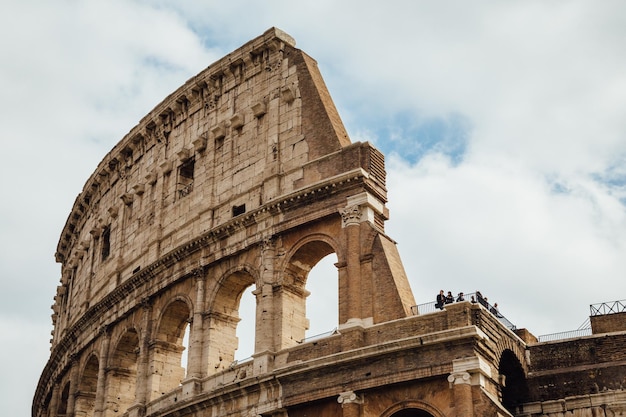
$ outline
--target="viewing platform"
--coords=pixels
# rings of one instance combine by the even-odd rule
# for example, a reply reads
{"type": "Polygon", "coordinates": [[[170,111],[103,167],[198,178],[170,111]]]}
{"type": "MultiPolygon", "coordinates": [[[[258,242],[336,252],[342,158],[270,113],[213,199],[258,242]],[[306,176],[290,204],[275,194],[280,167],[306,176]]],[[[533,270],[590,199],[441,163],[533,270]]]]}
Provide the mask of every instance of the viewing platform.
{"type": "Polygon", "coordinates": [[[516,330],[518,327],[501,314],[497,307],[497,303],[493,305],[489,303],[487,299],[478,293],[463,293],[463,300],[457,301],[458,295],[455,298],[456,301],[444,304],[442,308],[437,307],[436,302],[434,301],[417,305],[411,307],[411,311],[413,315],[418,315],[430,313],[445,309],[446,305],[452,304],[457,302],[468,301],[481,305],[495,316],[504,325],[511,330],[516,330]]]}

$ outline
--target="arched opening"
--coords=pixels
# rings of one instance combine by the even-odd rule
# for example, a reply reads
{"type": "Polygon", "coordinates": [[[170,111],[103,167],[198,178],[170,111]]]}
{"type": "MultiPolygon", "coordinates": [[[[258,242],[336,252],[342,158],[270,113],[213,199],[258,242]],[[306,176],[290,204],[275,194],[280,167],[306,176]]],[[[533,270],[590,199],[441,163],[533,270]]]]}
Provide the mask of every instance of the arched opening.
{"type": "Polygon", "coordinates": [[[69,380],[64,386],[63,390],[62,390],[57,409],[57,415],[60,416],[64,416],[67,412],[67,406],[69,395],[69,393],[70,385],[69,380]]]}
{"type": "MultiPolygon", "coordinates": [[[[212,374],[228,368],[235,360],[235,354],[239,348],[239,342],[237,329],[240,321],[240,304],[244,293],[249,287],[254,285],[254,277],[245,270],[240,270],[224,277],[215,296],[208,319],[209,323],[208,345],[208,374],[212,374]]],[[[254,330],[249,329],[250,325],[254,326],[255,318],[254,307],[251,312],[245,311],[247,328],[241,331],[247,334],[254,334],[254,330]]],[[[244,340],[247,346],[237,356],[242,358],[251,356],[250,348],[254,349],[254,336],[251,340],[244,340]],[[242,357],[239,355],[248,355],[242,357]]],[[[247,298],[246,305],[251,303],[247,298]]]]}
{"type": "Polygon", "coordinates": [[[322,239],[308,241],[298,248],[290,258],[283,277],[283,305],[288,308],[289,320],[283,324],[284,333],[282,342],[283,348],[305,340],[306,336],[315,336],[325,332],[331,331],[337,326],[338,318],[337,310],[338,300],[338,274],[335,266],[336,256],[333,247],[322,239]],[[334,304],[327,313],[323,309],[323,304],[334,304]],[[313,276],[309,274],[319,263],[319,268],[313,276]],[[316,293],[313,297],[310,288],[316,293]],[[310,302],[306,301],[311,295],[310,302]],[[327,257],[323,263],[319,262],[327,257]],[[334,317],[329,316],[334,313],[334,317]]]}
{"type": "Polygon", "coordinates": [[[256,302],[256,298],[252,291],[254,287],[248,287],[243,292],[239,303],[238,312],[240,320],[237,325],[236,334],[238,342],[238,346],[235,355],[235,360],[241,361],[251,357],[254,353],[255,349],[255,330],[256,302]]]}
{"type": "Polygon", "coordinates": [[[502,404],[507,410],[513,414],[516,407],[521,404],[527,401],[528,397],[528,388],[524,371],[519,360],[513,352],[507,349],[502,354],[499,364],[499,373],[501,376],[501,386],[502,404]]]}
{"type": "Polygon", "coordinates": [[[311,270],[308,275],[306,285],[309,294],[306,300],[306,315],[308,322],[308,328],[306,332],[306,337],[311,338],[322,335],[325,335],[334,330],[338,327],[338,272],[336,267],[337,257],[335,253],[331,253],[320,260],[311,270]]]}
{"type": "Polygon", "coordinates": [[[82,373],[75,402],[75,417],[85,417],[93,415],[94,410],[99,364],[98,358],[94,355],[91,355],[88,360],[82,373]]]}
{"type": "Polygon", "coordinates": [[[182,345],[184,349],[184,352],[187,352],[187,354],[182,354],[181,357],[181,367],[184,368],[184,375],[188,375],[187,372],[188,359],[189,347],[189,340],[190,336],[191,326],[186,326],[185,329],[182,342],[182,345]]]}
{"type": "Polygon", "coordinates": [[[190,308],[184,300],[175,300],[167,306],[161,315],[160,321],[150,349],[151,372],[149,385],[150,389],[150,398],[154,399],[178,387],[185,376],[182,357],[185,349],[184,340],[190,316],[190,308]]]}
{"type": "Polygon", "coordinates": [[[112,412],[122,414],[134,403],[135,398],[137,366],[139,347],[139,340],[137,332],[133,329],[129,329],[119,340],[111,358],[107,379],[107,395],[106,408],[112,412]]]}

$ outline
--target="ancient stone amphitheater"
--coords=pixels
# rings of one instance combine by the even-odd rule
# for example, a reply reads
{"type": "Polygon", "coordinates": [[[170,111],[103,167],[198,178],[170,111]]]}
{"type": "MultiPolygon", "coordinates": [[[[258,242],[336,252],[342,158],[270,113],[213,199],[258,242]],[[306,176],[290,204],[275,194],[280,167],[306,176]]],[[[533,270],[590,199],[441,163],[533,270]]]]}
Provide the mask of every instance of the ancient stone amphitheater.
{"type": "Polygon", "coordinates": [[[429,312],[416,306],[394,241],[384,233],[387,218],[384,156],[369,143],[351,143],[314,60],[298,49],[290,36],[273,27],[193,77],[145,116],[101,161],[77,198],[60,237],[56,255],[62,274],[54,301],[51,354],[34,394],[32,417],[73,416],[294,416],[362,417],[527,416],[610,416],[626,414],[626,328],[623,310],[592,316],[593,333],[541,343],[528,331],[515,328],[478,303],[457,302],[429,312]],[[314,340],[305,340],[308,272],[323,258],[333,253],[337,256],[335,287],[338,297],[337,331],[314,340]],[[254,353],[249,361],[235,361],[241,295],[251,289],[256,299],[254,353]]]}

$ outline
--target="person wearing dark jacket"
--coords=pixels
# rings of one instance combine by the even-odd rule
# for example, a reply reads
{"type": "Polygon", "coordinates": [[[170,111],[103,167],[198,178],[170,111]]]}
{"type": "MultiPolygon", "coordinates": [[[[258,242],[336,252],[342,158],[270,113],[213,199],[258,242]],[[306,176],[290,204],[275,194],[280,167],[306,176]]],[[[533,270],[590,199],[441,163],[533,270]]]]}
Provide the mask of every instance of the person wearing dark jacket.
{"type": "Polygon", "coordinates": [[[435,307],[440,309],[442,310],[444,309],[444,305],[446,301],[446,297],[443,290],[440,290],[439,294],[436,297],[436,302],[435,307]]]}

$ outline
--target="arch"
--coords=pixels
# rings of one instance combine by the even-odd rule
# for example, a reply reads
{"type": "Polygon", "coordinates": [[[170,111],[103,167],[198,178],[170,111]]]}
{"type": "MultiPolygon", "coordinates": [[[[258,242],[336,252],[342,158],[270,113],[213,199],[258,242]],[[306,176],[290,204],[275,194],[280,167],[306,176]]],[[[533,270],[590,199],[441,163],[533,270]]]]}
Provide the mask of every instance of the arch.
{"type": "Polygon", "coordinates": [[[188,297],[181,295],[175,295],[165,306],[162,310],[155,330],[153,339],[150,344],[150,373],[148,385],[151,399],[164,394],[177,388],[185,376],[185,369],[182,365],[182,356],[185,349],[184,344],[184,338],[185,332],[192,316],[192,304],[188,297]]]}
{"type": "Polygon", "coordinates": [[[61,392],[57,408],[57,415],[65,415],[67,412],[68,401],[69,397],[70,383],[71,382],[67,381],[64,386],[62,391],[61,392]]]}
{"type": "Polygon", "coordinates": [[[307,340],[322,335],[327,335],[332,331],[338,328],[339,322],[339,308],[338,301],[339,293],[337,261],[337,255],[333,252],[323,258],[312,268],[307,277],[306,288],[309,294],[306,299],[306,314],[308,322],[308,328],[306,334],[307,340]]]}
{"type": "Polygon", "coordinates": [[[172,298],[161,311],[155,331],[154,339],[182,345],[182,340],[187,323],[191,320],[192,316],[193,304],[189,298],[185,295],[179,294],[172,298]]]}
{"type": "Polygon", "coordinates": [[[258,275],[255,268],[247,264],[242,264],[227,269],[218,280],[218,284],[212,296],[209,304],[213,313],[230,314],[237,311],[238,304],[243,291],[251,285],[255,285],[258,280],[258,275]]]}
{"type": "Polygon", "coordinates": [[[88,358],[82,371],[75,402],[75,408],[74,412],[76,417],[84,417],[92,415],[95,408],[95,402],[99,365],[99,359],[93,352],[88,358]]]}
{"type": "Polygon", "coordinates": [[[446,417],[443,413],[435,407],[425,402],[417,400],[407,400],[395,404],[386,409],[381,415],[380,417],[446,417]]]}
{"type": "Polygon", "coordinates": [[[129,328],[120,337],[110,358],[107,376],[107,388],[106,415],[111,412],[123,414],[133,403],[135,399],[137,367],[139,347],[139,339],[137,331],[133,328],[129,328]]]}
{"type": "Polygon", "coordinates": [[[498,370],[501,377],[500,379],[502,399],[502,405],[510,412],[514,414],[516,406],[527,401],[529,395],[525,372],[519,360],[513,351],[505,349],[502,354],[499,361],[498,370]]]}
{"type": "Polygon", "coordinates": [[[345,256],[339,248],[341,247],[338,243],[335,238],[329,235],[321,233],[312,233],[294,243],[286,254],[282,270],[287,268],[290,264],[296,264],[302,268],[310,270],[320,260],[329,254],[333,253],[337,254],[338,262],[345,262],[345,256]]]}
{"type": "Polygon", "coordinates": [[[227,368],[235,361],[235,353],[239,345],[239,341],[237,337],[237,326],[240,320],[239,313],[239,305],[243,294],[245,290],[256,283],[256,274],[252,273],[255,269],[246,264],[228,269],[221,277],[212,298],[209,310],[208,323],[209,333],[206,339],[208,343],[208,374],[215,373],[227,368]]]}
{"type": "Polygon", "coordinates": [[[521,367],[526,376],[528,372],[528,367],[525,358],[525,348],[522,343],[515,338],[511,337],[503,337],[499,339],[499,340],[494,351],[496,358],[500,357],[501,358],[505,351],[508,351],[515,356],[521,367]]]}
{"type": "MultiPolygon", "coordinates": [[[[309,327],[309,321],[307,317],[306,301],[310,293],[307,288],[307,280],[312,269],[325,257],[334,253],[337,257],[337,262],[340,263],[344,256],[336,250],[339,246],[333,237],[320,233],[314,233],[306,236],[295,243],[289,251],[283,264],[281,279],[283,291],[282,295],[292,315],[288,324],[289,339],[293,345],[305,339],[306,331],[309,327]]],[[[335,290],[339,293],[339,283],[335,290]]],[[[337,284],[340,279],[337,272],[337,284]]]]}

